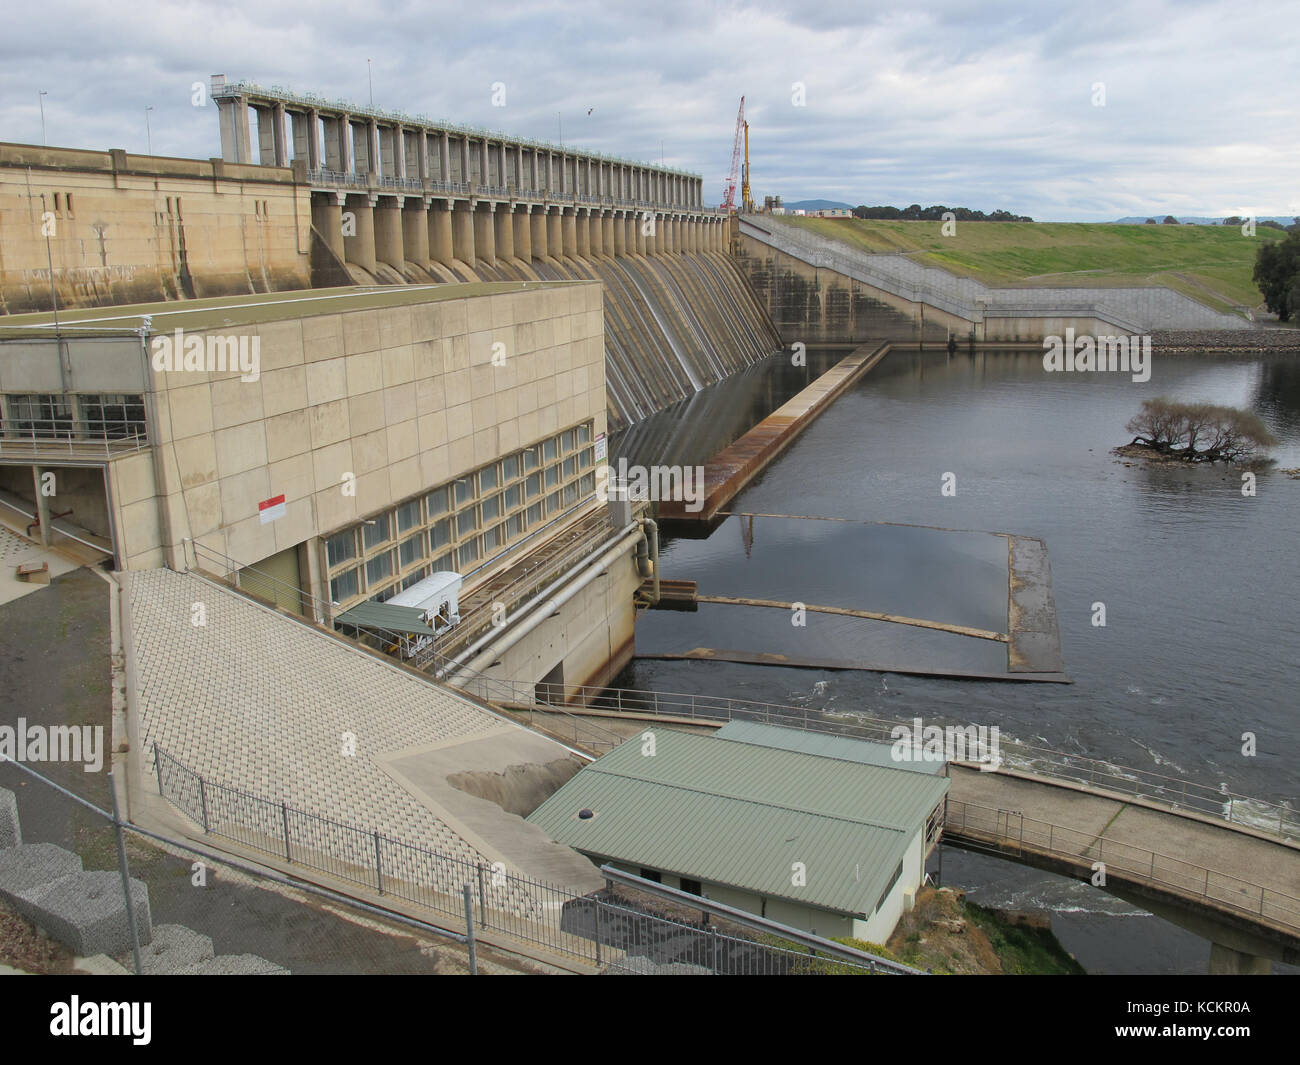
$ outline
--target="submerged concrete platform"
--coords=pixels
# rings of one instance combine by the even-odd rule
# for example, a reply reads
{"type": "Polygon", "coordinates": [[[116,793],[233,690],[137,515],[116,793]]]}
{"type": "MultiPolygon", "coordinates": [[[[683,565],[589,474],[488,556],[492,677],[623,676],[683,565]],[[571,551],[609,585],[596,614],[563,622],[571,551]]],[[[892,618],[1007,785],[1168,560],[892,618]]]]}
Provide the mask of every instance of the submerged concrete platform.
{"type": "Polygon", "coordinates": [[[690,535],[689,528],[707,526],[731,500],[829,406],[837,397],[888,354],[891,345],[884,343],[861,346],[711,459],[704,467],[702,508],[688,511],[685,500],[661,501],[657,518],[667,529],[675,533],[690,535]]]}

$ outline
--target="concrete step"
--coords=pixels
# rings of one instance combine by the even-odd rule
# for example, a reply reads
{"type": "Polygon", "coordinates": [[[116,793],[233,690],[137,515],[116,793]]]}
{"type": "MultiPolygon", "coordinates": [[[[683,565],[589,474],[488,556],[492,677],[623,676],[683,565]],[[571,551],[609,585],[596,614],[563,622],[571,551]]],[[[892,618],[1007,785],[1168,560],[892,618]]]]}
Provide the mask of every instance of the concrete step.
{"type": "Polygon", "coordinates": [[[0,899],[25,915],[22,896],[26,893],[65,877],[82,872],[82,859],[75,853],[53,844],[38,843],[13,846],[0,850],[0,899]]]}
{"type": "Polygon", "coordinates": [[[6,849],[21,845],[22,841],[19,816],[17,806],[15,793],[5,788],[0,788],[0,849],[6,849]]]}

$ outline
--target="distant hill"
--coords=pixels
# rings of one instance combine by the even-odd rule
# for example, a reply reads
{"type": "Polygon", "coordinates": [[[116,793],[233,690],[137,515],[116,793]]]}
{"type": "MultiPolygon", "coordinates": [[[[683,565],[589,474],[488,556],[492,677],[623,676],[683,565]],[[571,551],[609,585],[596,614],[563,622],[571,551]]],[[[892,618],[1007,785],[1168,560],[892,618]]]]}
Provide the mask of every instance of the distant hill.
{"type": "Polygon", "coordinates": [[[794,202],[785,202],[783,205],[786,210],[822,210],[838,208],[852,209],[853,205],[847,203],[822,199],[812,199],[794,202]]]}
{"type": "MultiPolygon", "coordinates": [[[[1175,216],[1181,224],[1212,225],[1221,225],[1224,217],[1175,216]]],[[[1148,216],[1132,216],[1121,218],[1110,224],[1144,224],[1147,217],[1153,217],[1157,223],[1161,222],[1168,212],[1162,212],[1148,216]]],[[[1274,221],[1284,226],[1290,225],[1295,221],[1294,216],[1262,216],[1255,219],[1257,224],[1264,221],[1274,221]]]]}

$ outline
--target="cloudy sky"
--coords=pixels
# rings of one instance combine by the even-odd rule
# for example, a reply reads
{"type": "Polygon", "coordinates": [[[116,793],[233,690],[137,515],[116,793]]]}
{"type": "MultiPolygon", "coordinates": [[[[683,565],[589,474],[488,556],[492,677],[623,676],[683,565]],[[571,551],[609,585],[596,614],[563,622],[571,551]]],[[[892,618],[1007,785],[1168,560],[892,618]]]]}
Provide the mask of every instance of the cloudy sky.
{"type": "Polygon", "coordinates": [[[216,108],[191,106],[191,85],[213,73],[366,103],[370,59],[375,105],[550,140],[665,163],[703,174],[707,202],[718,202],[729,164],[739,98],[747,97],[754,193],[903,206],[913,202],[1012,210],[1043,220],[1104,220],[1131,215],[1300,215],[1300,22],[1294,2],[1046,3],[1036,0],[931,0],[923,5],[824,0],[818,3],[574,0],[442,4],[402,0],[225,0],[221,3],[46,0],[7,10],[0,45],[0,140],[41,143],[40,90],[44,90],[46,136],[51,145],[146,151],[146,106],[156,154],[206,158],[220,153],[216,108]],[[493,83],[505,86],[505,107],[493,106],[493,83]]]}

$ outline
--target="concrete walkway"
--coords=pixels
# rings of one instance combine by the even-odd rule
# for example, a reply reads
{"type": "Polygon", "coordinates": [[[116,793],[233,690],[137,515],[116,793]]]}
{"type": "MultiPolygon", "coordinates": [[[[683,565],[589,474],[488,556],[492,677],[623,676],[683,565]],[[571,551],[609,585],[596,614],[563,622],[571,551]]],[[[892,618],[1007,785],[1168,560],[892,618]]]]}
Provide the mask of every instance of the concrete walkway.
{"type": "Polygon", "coordinates": [[[1089,790],[995,772],[986,773],[953,765],[945,837],[956,841],[995,842],[1003,847],[1056,855],[1088,866],[1100,860],[1110,872],[1167,894],[1235,915],[1259,915],[1262,921],[1286,931],[1300,945],[1300,848],[1197,816],[1187,816],[1089,790]]]}

